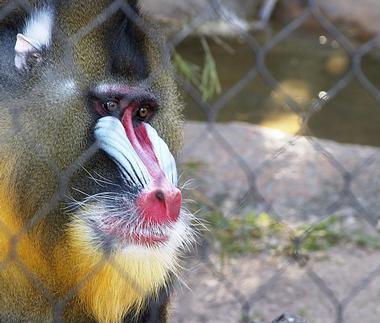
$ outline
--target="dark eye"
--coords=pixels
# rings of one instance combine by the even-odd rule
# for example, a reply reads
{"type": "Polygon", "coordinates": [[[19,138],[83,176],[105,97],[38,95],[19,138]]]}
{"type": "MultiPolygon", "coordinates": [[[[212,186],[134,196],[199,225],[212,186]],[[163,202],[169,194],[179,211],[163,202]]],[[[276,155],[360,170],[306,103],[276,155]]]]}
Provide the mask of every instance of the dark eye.
{"type": "Polygon", "coordinates": [[[114,112],[118,109],[118,103],[115,101],[107,101],[107,102],[103,104],[103,107],[106,111],[111,113],[114,112]]]}
{"type": "Polygon", "coordinates": [[[27,64],[29,68],[33,67],[40,64],[42,61],[42,54],[39,52],[33,52],[29,54],[27,58],[27,64]]]}
{"type": "Polygon", "coordinates": [[[136,116],[141,119],[146,119],[148,116],[150,112],[150,106],[146,104],[145,104],[138,108],[138,109],[136,113],[136,116]]]}

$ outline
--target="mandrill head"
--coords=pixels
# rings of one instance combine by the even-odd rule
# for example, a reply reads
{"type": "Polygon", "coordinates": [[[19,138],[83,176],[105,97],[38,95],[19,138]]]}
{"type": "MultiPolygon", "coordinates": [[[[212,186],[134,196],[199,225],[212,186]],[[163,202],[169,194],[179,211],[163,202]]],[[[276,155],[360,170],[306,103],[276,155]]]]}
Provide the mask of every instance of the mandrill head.
{"type": "Polygon", "coordinates": [[[16,300],[26,294],[29,301],[35,304],[34,315],[50,319],[58,303],[63,308],[62,314],[67,320],[90,317],[102,322],[119,322],[128,314],[134,316],[148,311],[150,303],[159,297],[177,271],[181,249],[193,240],[189,214],[183,210],[175,158],[181,145],[182,109],[166,58],[161,49],[162,42],[142,16],[135,1],[77,1],[51,2],[35,3],[31,12],[14,11],[0,26],[0,45],[7,59],[1,59],[0,78],[5,81],[0,85],[0,180],[0,221],[7,229],[7,235],[0,231],[0,260],[10,261],[7,271],[0,271],[0,283],[13,289],[15,299],[6,303],[0,291],[0,321],[2,307],[23,308],[27,302],[16,300]],[[56,300],[53,304],[42,297],[39,287],[17,270],[12,257],[18,258],[56,300]],[[16,275],[21,283],[14,284],[4,276],[16,275]],[[14,254],[10,241],[16,245],[14,254]]]}

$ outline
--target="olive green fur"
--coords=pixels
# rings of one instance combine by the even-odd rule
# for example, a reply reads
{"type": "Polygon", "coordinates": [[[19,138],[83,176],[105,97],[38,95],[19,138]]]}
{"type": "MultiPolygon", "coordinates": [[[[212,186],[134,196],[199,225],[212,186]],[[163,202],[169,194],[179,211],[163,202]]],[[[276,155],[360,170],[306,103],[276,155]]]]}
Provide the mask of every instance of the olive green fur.
{"type": "MultiPolygon", "coordinates": [[[[94,193],[100,189],[89,178],[86,170],[97,173],[111,180],[118,178],[115,166],[102,151],[92,151],[94,140],[93,129],[98,116],[88,105],[88,93],[95,85],[103,83],[118,83],[129,86],[142,86],[154,93],[158,100],[158,109],[151,121],[153,126],[168,145],[172,153],[177,157],[181,146],[183,121],[182,114],[183,105],[179,97],[168,59],[162,55],[163,37],[156,35],[157,30],[156,26],[151,26],[147,18],[141,17],[148,32],[139,42],[143,45],[142,54],[147,61],[149,78],[142,80],[134,75],[114,75],[111,71],[109,60],[109,36],[115,27],[115,21],[122,19],[123,13],[119,10],[112,14],[106,21],[78,39],[78,33],[112,5],[113,1],[73,1],[55,1],[57,15],[53,35],[53,45],[47,52],[46,63],[23,78],[15,77],[16,86],[13,91],[0,90],[0,159],[9,161],[9,168],[0,174],[0,181],[8,183],[8,189],[14,193],[15,212],[23,223],[27,223],[37,214],[42,211],[41,216],[31,229],[31,232],[38,231],[42,232],[43,241],[37,241],[46,253],[46,260],[49,261],[55,245],[65,239],[65,228],[71,219],[65,206],[68,198],[78,194],[73,188],[94,193]],[[77,86],[69,93],[64,87],[70,79],[77,86]],[[149,30],[154,30],[151,36],[149,30]]],[[[53,320],[53,311],[51,305],[39,291],[39,287],[32,287],[36,290],[35,298],[29,300],[30,294],[21,295],[12,293],[13,282],[5,281],[0,267],[0,322],[45,322],[53,320]],[[10,298],[16,306],[6,309],[1,304],[9,303],[10,298]]],[[[70,311],[64,311],[66,319],[71,322],[90,322],[94,321],[84,312],[76,311],[75,317],[70,311]]],[[[67,303],[74,308],[80,307],[75,298],[67,303]]],[[[22,21],[26,16],[25,11],[14,10],[13,14],[22,14],[22,21]]],[[[0,22],[0,28],[13,22],[9,19],[0,22]]],[[[32,1],[32,7],[41,7],[40,1],[32,1]]],[[[23,27],[15,20],[15,30],[19,31],[23,27]]],[[[9,2],[0,0],[0,8],[9,2]]],[[[162,323],[167,320],[165,313],[161,318],[162,323]]],[[[159,312],[166,313],[164,304],[159,312]]]]}

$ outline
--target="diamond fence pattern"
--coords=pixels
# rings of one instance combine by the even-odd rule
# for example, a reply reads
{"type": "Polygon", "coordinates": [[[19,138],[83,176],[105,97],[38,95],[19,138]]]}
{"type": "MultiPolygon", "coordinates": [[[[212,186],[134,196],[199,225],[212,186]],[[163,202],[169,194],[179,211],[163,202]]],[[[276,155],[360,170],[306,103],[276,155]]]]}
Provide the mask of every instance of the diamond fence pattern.
{"type": "MultiPolygon", "coordinates": [[[[189,150],[196,150],[199,142],[203,140],[204,136],[211,133],[213,140],[237,163],[244,174],[249,188],[245,199],[252,199],[262,210],[274,216],[278,222],[282,222],[282,217],[260,189],[257,180],[262,169],[268,164],[287,151],[290,146],[297,145],[298,140],[295,136],[285,146],[280,148],[271,156],[262,161],[259,166],[253,168],[218,130],[215,120],[220,112],[232,99],[236,98],[244,87],[255,78],[261,77],[268,86],[281,94],[287,105],[302,120],[298,135],[307,135],[306,139],[316,152],[330,163],[340,175],[343,185],[336,201],[324,208],[326,217],[320,218],[299,234],[295,235],[289,229],[289,236],[292,242],[292,252],[287,263],[279,269],[276,273],[248,295],[240,290],[239,283],[228,278],[219,268],[209,253],[206,239],[200,247],[199,259],[229,292],[241,314],[241,322],[256,322],[251,319],[256,309],[256,305],[281,277],[289,266],[303,266],[306,274],[319,290],[322,296],[335,310],[335,316],[329,321],[338,323],[345,322],[345,314],[350,307],[354,307],[357,296],[361,293],[365,293],[373,281],[380,276],[380,264],[368,274],[354,284],[347,294],[342,297],[336,295],[329,285],[312,266],[307,266],[307,261],[301,251],[302,244],[318,224],[331,214],[347,206],[354,208],[356,216],[364,219],[375,229],[378,225],[378,214],[372,215],[353,191],[352,186],[356,178],[372,164],[378,155],[378,151],[353,170],[347,170],[343,164],[314,137],[312,131],[308,127],[308,120],[318,111],[343,91],[351,81],[356,80],[378,103],[380,109],[380,90],[368,79],[361,66],[363,56],[380,44],[380,34],[359,46],[354,46],[339,28],[330,21],[320,9],[317,0],[306,1],[302,12],[262,46],[251,33],[244,29],[229,16],[218,0],[210,0],[208,9],[201,12],[178,32],[171,36],[161,51],[163,59],[155,74],[149,76],[147,83],[154,81],[161,71],[171,68],[168,58],[173,50],[202,25],[211,19],[219,18],[229,25],[240,37],[252,52],[255,62],[238,81],[235,85],[228,89],[213,104],[203,100],[200,92],[187,80],[175,72],[176,82],[208,116],[208,121],[199,137],[195,137],[189,150]],[[281,88],[279,81],[271,74],[271,67],[266,62],[267,55],[278,44],[298,29],[310,18],[314,18],[326,32],[339,43],[349,56],[351,64],[345,75],[331,87],[322,98],[313,101],[307,110],[303,108],[281,88]]],[[[0,231],[9,236],[12,246],[6,258],[0,262],[0,271],[11,263],[15,263],[19,269],[54,307],[54,321],[61,321],[63,308],[91,278],[92,273],[62,299],[53,295],[40,279],[23,264],[17,256],[16,246],[19,241],[52,210],[58,206],[65,196],[69,179],[98,149],[95,144],[85,151],[69,168],[62,172],[53,160],[49,159],[46,152],[37,150],[36,155],[46,163],[59,179],[59,188],[48,203],[42,206],[21,232],[14,237],[0,221],[0,231]]],[[[135,14],[125,0],[116,0],[84,27],[67,39],[61,33],[57,36],[65,40],[65,59],[70,59],[71,48],[89,33],[97,28],[119,10],[123,11],[128,18],[133,20],[155,43],[156,31],[135,14]]],[[[27,0],[10,1],[1,8],[0,19],[5,19],[14,8],[21,8],[28,12],[32,10],[32,6],[27,0]]],[[[15,136],[20,135],[19,129],[24,126],[18,120],[20,108],[16,107],[12,112],[15,136]]],[[[289,315],[284,315],[275,322],[303,322],[302,319],[289,315]]],[[[138,282],[133,282],[126,271],[114,264],[116,269],[139,290],[138,282]]],[[[104,259],[98,264],[99,269],[104,262],[112,261],[108,255],[104,255],[104,259]]],[[[317,318],[309,317],[311,323],[317,318]]],[[[379,298],[371,301],[379,303],[379,298]]],[[[274,313],[273,318],[281,314],[274,313]]]]}

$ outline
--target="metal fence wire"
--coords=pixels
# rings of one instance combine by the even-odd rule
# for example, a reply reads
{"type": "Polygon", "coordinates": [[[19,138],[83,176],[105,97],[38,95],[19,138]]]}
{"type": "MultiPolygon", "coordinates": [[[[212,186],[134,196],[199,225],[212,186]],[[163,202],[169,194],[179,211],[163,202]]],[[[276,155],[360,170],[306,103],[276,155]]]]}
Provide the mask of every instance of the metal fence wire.
{"type": "MultiPolygon", "coordinates": [[[[353,82],[359,86],[380,106],[380,91],[362,69],[363,57],[380,45],[380,34],[372,36],[363,43],[356,43],[322,11],[318,0],[298,1],[261,1],[259,14],[254,30],[268,31],[264,42],[258,40],[252,29],[247,29],[226,10],[225,4],[215,0],[211,0],[190,20],[184,21],[181,28],[169,36],[165,47],[161,49],[163,58],[156,74],[150,75],[146,83],[154,82],[157,75],[163,70],[171,68],[167,58],[204,25],[213,19],[224,23],[248,49],[253,63],[231,88],[223,89],[215,100],[205,100],[198,87],[182,74],[174,70],[174,78],[181,91],[204,113],[206,121],[198,124],[185,146],[182,161],[185,165],[188,159],[206,140],[211,142],[208,154],[212,155],[216,150],[223,151],[228,160],[225,164],[234,164],[239,177],[230,167],[225,170],[230,181],[242,181],[246,192],[239,191],[240,196],[239,203],[247,205],[258,214],[270,214],[272,223],[285,227],[286,240],[276,240],[276,244],[286,243],[286,254],[281,261],[273,262],[272,270],[267,272],[265,266],[260,270],[261,251],[226,260],[214,248],[213,227],[209,227],[210,232],[202,232],[196,254],[192,256],[181,280],[186,281],[192,270],[197,270],[201,267],[204,272],[199,279],[211,278],[214,285],[193,277],[190,286],[200,286],[215,299],[209,302],[195,292],[191,296],[195,301],[183,296],[185,287],[175,292],[173,321],[184,322],[232,322],[236,321],[251,322],[271,321],[283,314],[276,322],[304,322],[301,318],[283,313],[294,313],[311,322],[378,322],[380,293],[378,281],[380,274],[380,263],[374,259],[369,268],[364,268],[358,263],[355,268],[345,269],[352,272],[352,279],[344,274],[333,277],[343,280],[343,291],[337,292],[323,265],[330,260],[317,261],[318,253],[305,253],[304,245],[313,234],[334,215],[349,209],[354,220],[366,222],[364,231],[371,230],[373,239],[379,237],[378,231],[380,214],[377,208],[368,208],[367,198],[376,203],[376,197],[358,191],[355,187],[358,180],[364,181],[361,187],[365,187],[378,173],[370,174],[379,163],[380,154],[378,148],[368,148],[355,167],[335,155],[334,143],[316,139],[307,122],[338,96],[348,94],[344,91],[353,82]],[[276,79],[267,60],[275,47],[304,26],[311,19],[349,56],[349,67],[340,78],[305,108],[282,87],[281,81],[276,79]],[[225,127],[216,122],[228,103],[240,96],[243,90],[255,79],[259,79],[273,92],[277,93],[288,110],[297,117],[300,127],[295,136],[290,136],[265,155],[255,155],[247,138],[241,138],[238,129],[231,140],[225,127]],[[279,166],[278,159],[290,157],[289,152],[300,144],[309,146],[305,154],[312,152],[316,163],[328,163],[329,173],[315,173],[323,177],[335,176],[336,186],[325,194],[335,196],[318,202],[319,208],[317,216],[305,222],[301,229],[293,230],[283,209],[276,207],[276,197],[267,196],[269,190],[263,189],[262,174],[269,171],[274,172],[266,180],[267,187],[281,184],[276,175],[277,166],[285,171],[295,161],[291,157],[287,166],[279,166]],[[302,9],[274,33],[270,26],[271,13],[276,14],[275,6],[280,6],[283,11],[296,3],[302,9]],[[306,280],[316,296],[315,303],[303,303],[308,297],[308,290],[288,294],[279,287],[286,276],[289,284],[282,288],[299,288],[306,280]],[[302,282],[297,277],[290,281],[287,273],[299,270],[302,282]],[[271,319],[259,313],[264,306],[269,308],[271,319]],[[244,282],[237,279],[239,267],[242,271],[245,263],[248,268],[239,276],[244,278],[244,282]],[[273,304],[272,294],[278,294],[282,304],[273,304]],[[196,307],[204,302],[212,307],[200,310],[196,307]],[[328,315],[320,315],[316,312],[325,307],[328,315]],[[366,320],[366,310],[372,312],[370,318],[366,320]],[[250,269],[251,259],[258,262],[250,269]],[[246,143],[241,151],[239,141],[246,143]],[[231,309],[232,313],[225,313],[224,308],[231,309]]],[[[22,231],[14,237],[0,221],[0,229],[5,235],[9,234],[12,246],[7,257],[0,262],[0,270],[5,270],[10,263],[15,264],[22,274],[35,286],[54,308],[54,321],[61,321],[64,309],[91,277],[87,277],[63,298],[57,298],[36,274],[28,269],[18,257],[17,244],[28,232],[60,204],[65,197],[70,177],[99,149],[94,145],[86,150],[80,158],[62,173],[46,151],[36,151],[36,156],[46,163],[59,179],[59,188],[47,205],[43,205],[22,231]]],[[[119,9],[155,42],[156,31],[132,11],[127,1],[114,0],[106,9],[94,16],[92,21],[65,40],[67,57],[71,55],[71,47],[112,17],[119,9]]],[[[33,7],[27,0],[7,1],[0,10],[0,20],[4,19],[17,7],[29,13],[33,7]]],[[[198,214],[202,218],[202,211],[211,209],[222,214],[222,218],[231,219],[239,206],[230,208],[206,201],[198,214]]],[[[291,218],[301,223],[309,212],[307,204],[295,208],[291,218]]],[[[15,137],[20,135],[19,129],[25,126],[18,118],[21,106],[12,111],[15,137]]],[[[117,268],[127,281],[131,279],[123,268],[117,268]]],[[[336,261],[335,245],[327,253],[336,261]]],[[[109,255],[104,255],[103,263],[113,261],[109,255]]],[[[242,226],[236,237],[245,233],[242,226]]],[[[342,271],[346,264],[343,258],[341,265],[342,271]]],[[[139,290],[138,282],[134,282],[135,290],[139,290]]],[[[191,198],[204,197],[203,192],[195,197],[191,198]]],[[[302,168],[291,171],[304,172],[302,168]]],[[[304,173],[305,181],[309,175],[304,173]]],[[[226,227],[226,232],[232,228],[226,227]]]]}

